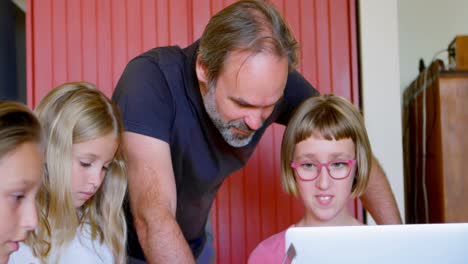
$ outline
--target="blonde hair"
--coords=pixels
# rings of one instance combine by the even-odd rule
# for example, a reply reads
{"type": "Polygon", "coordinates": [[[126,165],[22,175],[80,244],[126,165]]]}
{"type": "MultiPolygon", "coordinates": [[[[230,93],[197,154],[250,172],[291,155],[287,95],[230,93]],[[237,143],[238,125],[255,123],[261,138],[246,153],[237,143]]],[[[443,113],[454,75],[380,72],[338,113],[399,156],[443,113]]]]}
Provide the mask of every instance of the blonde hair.
{"type": "Polygon", "coordinates": [[[119,113],[115,105],[101,92],[91,84],[82,82],[64,84],[54,89],[43,99],[35,110],[44,129],[47,144],[46,153],[46,170],[43,185],[38,195],[39,211],[39,227],[29,242],[33,249],[34,254],[44,262],[50,262],[51,252],[57,250],[75,237],[78,228],[83,228],[83,224],[89,224],[91,238],[107,245],[112,251],[115,263],[125,263],[126,224],[122,207],[127,188],[126,168],[120,145],[100,187],[93,197],[80,207],[79,214],[73,204],[71,195],[72,151],[73,144],[88,141],[111,133],[116,136],[119,144],[122,140],[122,125],[119,113]]]}
{"type": "Polygon", "coordinates": [[[35,115],[24,105],[19,103],[6,101],[0,101],[0,160],[8,153],[12,151],[24,143],[31,142],[37,143],[41,146],[42,138],[41,127],[35,115]]]}
{"type": "Polygon", "coordinates": [[[283,189],[288,193],[298,196],[298,191],[294,171],[290,164],[292,160],[296,144],[312,136],[329,140],[351,139],[355,145],[357,172],[354,179],[352,190],[352,197],[358,197],[363,194],[367,186],[372,159],[372,155],[371,148],[362,116],[358,110],[352,104],[342,97],[331,95],[324,95],[316,97],[309,98],[300,105],[289,122],[283,137],[281,148],[281,177],[283,189]]]}

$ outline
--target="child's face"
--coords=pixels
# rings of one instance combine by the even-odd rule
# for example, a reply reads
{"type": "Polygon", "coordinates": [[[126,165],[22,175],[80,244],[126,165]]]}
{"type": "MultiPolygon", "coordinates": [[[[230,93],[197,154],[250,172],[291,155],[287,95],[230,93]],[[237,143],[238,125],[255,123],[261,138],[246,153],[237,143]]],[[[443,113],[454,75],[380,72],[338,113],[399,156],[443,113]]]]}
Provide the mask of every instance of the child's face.
{"type": "Polygon", "coordinates": [[[43,157],[41,151],[36,143],[25,143],[3,156],[0,162],[0,263],[6,263],[10,254],[18,249],[20,242],[26,239],[28,232],[34,230],[37,226],[36,195],[40,187],[43,167],[43,157]]]}
{"type": "Polygon", "coordinates": [[[91,140],[75,144],[73,144],[73,154],[72,183],[71,188],[73,201],[75,208],[79,208],[97,192],[103,181],[108,168],[112,162],[118,146],[117,140],[114,134],[110,133],[107,135],[91,140]]]}
{"type": "MultiPolygon", "coordinates": [[[[297,170],[295,170],[295,175],[298,189],[306,210],[306,217],[310,224],[319,225],[339,225],[346,224],[350,216],[347,210],[346,205],[349,200],[356,169],[355,166],[351,166],[349,176],[343,179],[338,180],[331,178],[327,169],[324,166],[316,179],[309,181],[304,181],[299,178],[297,174],[297,170]]],[[[305,161],[312,162],[327,163],[338,160],[350,160],[355,159],[355,145],[351,139],[333,140],[327,140],[311,136],[307,139],[296,144],[293,156],[294,161],[304,162],[305,161]]]]}

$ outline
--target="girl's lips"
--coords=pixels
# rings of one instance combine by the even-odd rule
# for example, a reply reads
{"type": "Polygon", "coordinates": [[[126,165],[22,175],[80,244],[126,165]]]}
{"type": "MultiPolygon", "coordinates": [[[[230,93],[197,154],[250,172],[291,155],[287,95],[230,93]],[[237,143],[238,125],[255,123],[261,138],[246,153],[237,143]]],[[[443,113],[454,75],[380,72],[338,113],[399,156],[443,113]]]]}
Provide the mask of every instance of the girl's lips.
{"type": "Polygon", "coordinates": [[[84,197],[82,198],[88,199],[95,193],[92,192],[80,192],[80,194],[84,197]]]}
{"type": "Polygon", "coordinates": [[[8,241],[7,243],[11,253],[17,251],[19,248],[19,242],[21,241],[8,241]]]}
{"type": "Polygon", "coordinates": [[[323,206],[327,206],[330,205],[334,197],[333,195],[317,195],[315,196],[319,204],[323,206]]]}

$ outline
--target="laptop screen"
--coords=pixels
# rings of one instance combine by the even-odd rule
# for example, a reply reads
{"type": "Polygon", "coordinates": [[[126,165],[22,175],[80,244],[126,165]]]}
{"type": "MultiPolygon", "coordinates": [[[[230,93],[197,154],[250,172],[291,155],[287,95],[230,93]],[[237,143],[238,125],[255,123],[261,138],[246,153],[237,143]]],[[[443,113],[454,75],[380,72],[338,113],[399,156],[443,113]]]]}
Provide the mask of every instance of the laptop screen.
{"type": "Polygon", "coordinates": [[[468,223],[462,224],[422,224],[408,225],[362,226],[316,227],[292,227],[286,231],[286,245],[285,252],[291,252],[290,245],[294,245],[295,253],[291,263],[344,263],[348,264],[359,263],[412,263],[445,263],[455,264],[468,263],[468,223]]]}

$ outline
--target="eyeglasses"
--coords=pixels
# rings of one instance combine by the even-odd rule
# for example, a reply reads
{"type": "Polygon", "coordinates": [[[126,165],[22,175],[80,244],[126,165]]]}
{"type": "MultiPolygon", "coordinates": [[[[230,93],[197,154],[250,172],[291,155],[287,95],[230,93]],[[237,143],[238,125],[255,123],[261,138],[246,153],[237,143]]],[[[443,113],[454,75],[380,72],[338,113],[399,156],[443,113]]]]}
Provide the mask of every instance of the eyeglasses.
{"type": "Polygon", "coordinates": [[[295,169],[297,174],[301,180],[306,181],[311,181],[316,179],[320,174],[323,167],[326,168],[330,177],[336,180],[341,180],[347,178],[350,174],[351,170],[356,162],[355,158],[350,160],[334,160],[327,163],[323,163],[310,161],[293,161],[290,166],[295,169]]]}

